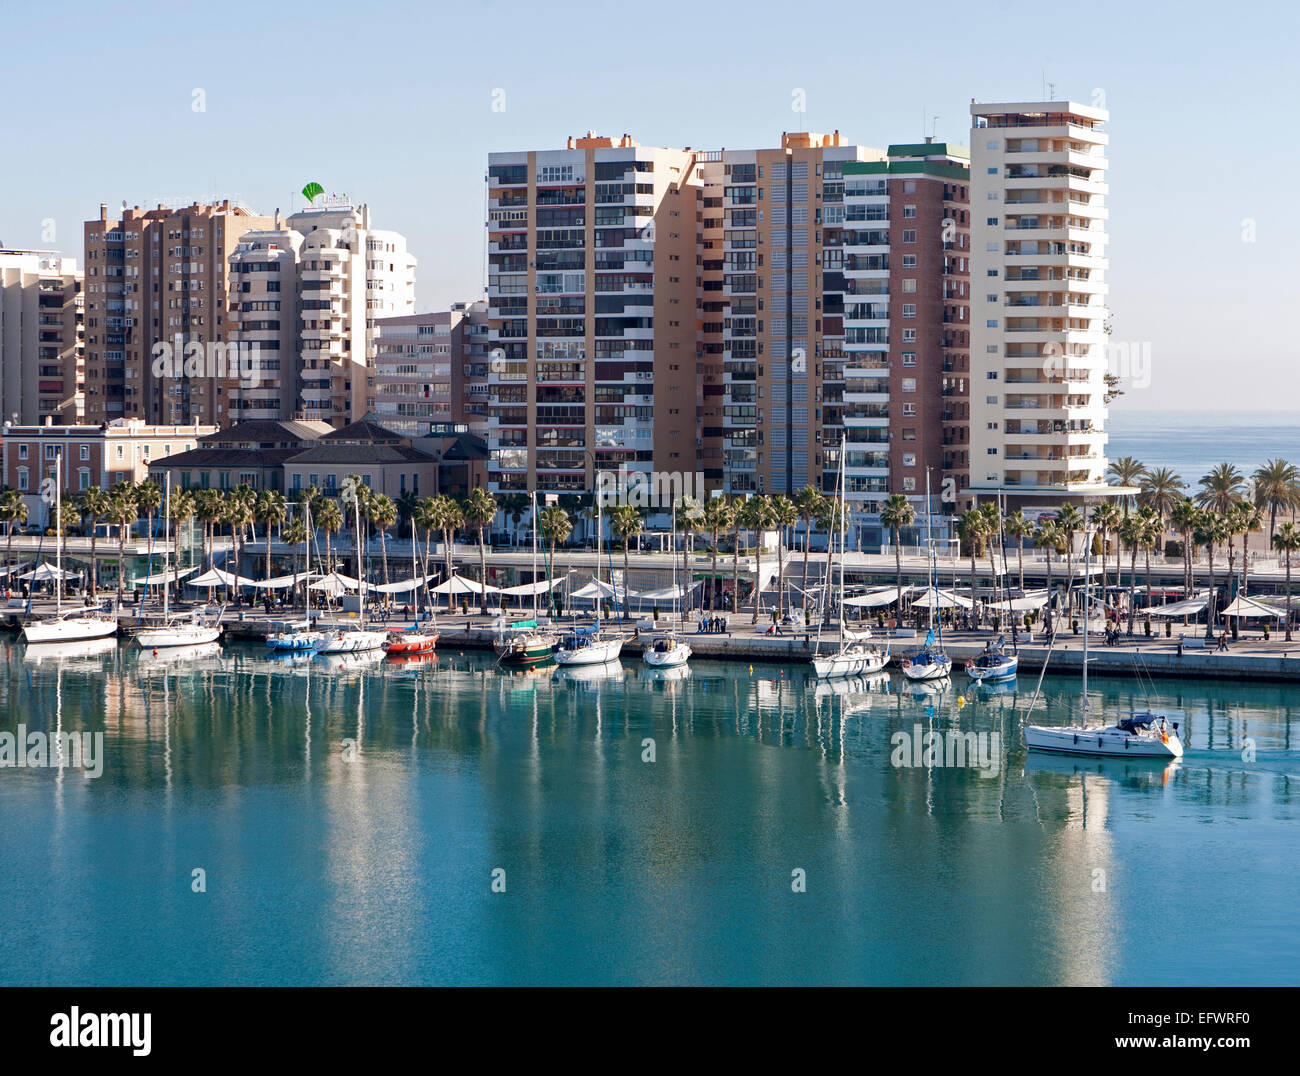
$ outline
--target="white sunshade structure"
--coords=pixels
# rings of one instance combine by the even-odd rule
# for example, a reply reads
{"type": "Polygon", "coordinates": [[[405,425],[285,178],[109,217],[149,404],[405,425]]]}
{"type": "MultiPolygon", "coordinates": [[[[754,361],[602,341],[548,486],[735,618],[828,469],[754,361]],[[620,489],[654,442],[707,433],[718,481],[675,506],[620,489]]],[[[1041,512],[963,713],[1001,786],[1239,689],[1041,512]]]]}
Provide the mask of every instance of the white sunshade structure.
{"type": "Polygon", "coordinates": [[[1223,616],[1239,618],[1272,618],[1281,619],[1285,617],[1285,610],[1268,605],[1244,595],[1239,595],[1232,603],[1221,611],[1223,616]]]}
{"type": "Polygon", "coordinates": [[[1038,610],[1045,606],[1051,597],[1046,589],[1039,591],[1026,592],[1022,597],[988,605],[989,610],[993,612],[1010,609],[1017,612],[1029,612],[1038,610]]]}
{"type": "Polygon", "coordinates": [[[639,602],[650,602],[654,603],[680,600],[702,583],[697,582],[691,584],[688,589],[675,584],[668,587],[655,590],[642,592],[634,591],[629,592],[630,598],[639,602]]]}
{"type": "Polygon", "coordinates": [[[451,578],[438,586],[431,589],[431,593],[443,595],[456,594],[496,594],[501,593],[500,589],[489,584],[485,585],[454,573],[451,578]]]}
{"type": "MultiPolygon", "coordinates": [[[[333,572],[308,585],[310,590],[324,592],[330,597],[338,597],[345,593],[361,590],[363,585],[360,580],[355,579],[338,572],[333,572]]],[[[374,588],[367,584],[365,588],[367,592],[374,588]]]]}
{"type": "Polygon", "coordinates": [[[505,596],[518,597],[531,596],[546,593],[562,585],[567,580],[567,575],[550,580],[540,580],[530,583],[504,588],[498,592],[505,596]]]}
{"type": "MultiPolygon", "coordinates": [[[[876,608],[891,605],[898,601],[900,594],[899,587],[886,587],[860,595],[845,598],[843,604],[850,607],[869,608],[876,608]]],[[[901,592],[902,597],[908,595],[915,588],[909,587],[902,587],[901,592]]]]}
{"type": "Polygon", "coordinates": [[[262,589],[287,589],[305,580],[311,580],[319,578],[319,573],[301,572],[294,575],[283,575],[255,581],[250,585],[262,589]]]}
{"type": "Polygon", "coordinates": [[[427,586],[433,576],[427,576],[418,579],[414,578],[390,584],[372,584],[369,589],[380,593],[393,594],[410,592],[427,586]]]}
{"type": "Polygon", "coordinates": [[[569,598],[580,600],[597,600],[610,599],[618,601],[622,592],[611,585],[602,581],[598,581],[593,578],[581,587],[571,593],[569,598]]]}
{"type": "Polygon", "coordinates": [[[198,588],[223,587],[249,587],[258,585],[256,580],[238,576],[219,569],[213,568],[208,572],[195,578],[184,580],[187,585],[198,588]]]}
{"type": "Polygon", "coordinates": [[[178,573],[172,570],[168,570],[154,573],[134,581],[133,586],[155,586],[170,585],[179,579],[184,580],[198,570],[198,566],[193,566],[178,573]]]}
{"type": "Polygon", "coordinates": [[[973,608],[973,602],[953,592],[929,587],[924,594],[912,602],[914,608],[954,609],[953,608],[969,609],[973,608]]]}
{"type": "Polygon", "coordinates": [[[1195,616],[1204,610],[1208,603],[1208,591],[1193,598],[1138,610],[1138,614],[1159,618],[1177,618],[1195,616]]]}
{"type": "Polygon", "coordinates": [[[45,582],[60,579],[66,580],[78,578],[81,573],[65,570],[61,571],[54,566],[47,563],[42,563],[35,569],[17,577],[23,581],[45,582]]]}

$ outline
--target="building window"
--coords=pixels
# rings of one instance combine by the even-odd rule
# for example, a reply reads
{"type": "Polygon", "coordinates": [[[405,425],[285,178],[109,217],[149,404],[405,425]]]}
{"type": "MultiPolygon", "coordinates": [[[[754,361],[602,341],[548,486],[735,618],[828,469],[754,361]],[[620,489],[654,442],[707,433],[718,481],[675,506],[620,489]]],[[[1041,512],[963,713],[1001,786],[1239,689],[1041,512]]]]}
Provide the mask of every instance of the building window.
{"type": "Polygon", "coordinates": [[[915,244],[917,237],[917,231],[914,229],[905,229],[902,234],[902,242],[905,244],[915,244]]]}
{"type": "Polygon", "coordinates": [[[901,357],[903,366],[916,366],[916,352],[903,352],[901,357]]]}
{"type": "Polygon", "coordinates": [[[986,328],[994,329],[998,327],[998,319],[988,319],[986,322],[986,328]]]}
{"type": "Polygon", "coordinates": [[[59,454],[58,450],[59,446],[52,444],[45,445],[45,459],[48,461],[58,460],[59,454]]]}
{"type": "Polygon", "coordinates": [[[30,489],[29,480],[29,470],[25,467],[18,468],[18,490],[23,491],[30,489]]]}
{"type": "Polygon", "coordinates": [[[906,278],[903,280],[902,291],[905,293],[915,293],[917,289],[917,282],[915,278],[906,278]]]}
{"type": "Polygon", "coordinates": [[[903,403],[903,417],[914,417],[916,413],[916,405],[911,403],[903,403]]]}
{"type": "Polygon", "coordinates": [[[81,444],[79,447],[80,460],[85,462],[90,460],[90,446],[87,444],[81,444]]]}
{"type": "Polygon", "coordinates": [[[916,380],[913,378],[904,378],[901,383],[903,393],[914,393],[916,390],[916,380]]]}
{"type": "Polygon", "coordinates": [[[913,476],[905,476],[902,481],[904,491],[915,491],[916,487],[916,478],[913,476]]]}
{"type": "Polygon", "coordinates": [[[916,457],[915,453],[905,453],[902,457],[902,464],[906,467],[912,467],[916,465],[916,457]]]}
{"type": "Polygon", "coordinates": [[[78,473],[79,477],[79,489],[84,490],[88,489],[90,486],[90,474],[88,469],[81,468],[78,473]]]}
{"type": "Polygon", "coordinates": [[[905,205],[903,208],[903,217],[906,219],[916,218],[917,214],[917,209],[916,205],[905,205]]]}
{"type": "Polygon", "coordinates": [[[907,328],[902,330],[902,343],[916,343],[916,330],[913,328],[907,328]]]}
{"type": "Polygon", "coordinates": [[[916,314],[916,304],[903,304],[902,309],[902,318],[915,318],[916,314]]]}
{"type": "Polygon", "coordinates": [[[20,444],[18,447],[18,458],[21,460],[28,460],[28,444],[20,444]]]}
{"type": "Polygon", "coordinates": [[[998,217],[990,217],[986,219],[987,226],[991,226],[996,227],[998,223],[998,217]]]}
{"type": "Polygon", "coordinates": [[[990,370],[986,372],[986,378],[990,380],[998,380],[999,372],[995,370],[990,370]]]}
{"type": "Polygon", "coordinates": [[[995,151],[999,149],[999,142],[996,140],[991,140],[986,142],[986,149],[990,150],[995,151]]]}
{"type": "Polygon", "coordinates": [[[116,459],[120,461],[124,460],[124,446],[120,444],[116,446],[116,459]]]}
{"type": "Polygon", "coordinates": [[[906,269],[915,268],[917,264],[915,254],[902,254],[902,268],[906,269]]]}
{"type": "Polygon", "coordinates": [[[996,446],[987,448],[987,455],[996,455],[998,451],[996,446]]]}
{"type": "Polygon", "coordinates": [[[998,166],[991,166],[987,168],[987,174],[992,175],[998,175],[998,166]]]}
{"type": "Polygon", "coordinates": [[[986,396],[986,404],[991,405],[997,405],[999,401],[999,397],[996,395],[986,396]]]}
{"type": "Polygon", "coordinates": [[[988,293],[986,296],[986,301],[989,302],[995,303],[999,300],[997,294],[988,293]]]}

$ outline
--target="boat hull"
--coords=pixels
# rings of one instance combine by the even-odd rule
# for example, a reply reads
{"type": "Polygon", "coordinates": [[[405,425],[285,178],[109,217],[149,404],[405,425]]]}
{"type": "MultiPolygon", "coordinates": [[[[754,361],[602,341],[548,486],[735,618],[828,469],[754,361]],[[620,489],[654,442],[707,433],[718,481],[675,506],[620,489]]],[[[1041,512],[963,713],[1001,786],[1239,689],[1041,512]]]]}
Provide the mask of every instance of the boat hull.
{"type": "Polygon", "coordinates": [[[918,664],[912,659],[903,659],[900,663],[901,672],[910,680],[921,682],[945,679],[950,676],[951,668],[951,659],[945,656],[940,658],[934,658],[922,664],[918,664]]]}
{"type": "Polygon", "coordinates": [[[353,653],[359,653],[378,649],[382,647],[387,638],[386,633],[357,629],[353,630],[321,633],[321,638],[315,648],[316,652],[323,655],[353,653]]]}
{"type": "Polygon", "coordinates": [[[890,659],[890,651],[848,649],[839,653],[812,658],[812,663],[817,676],[823,679],[871,675],[882,671],[890,659]]]}
{"type": "Polygon", "coordinates": [[[572,649],[558,648],[553,655],[556,664],[565,667],[602,665],[618,660],[623,646],[623,639],[611,639],[593,642],[589,645],[572,649]]]}
{"type": "Polygon", "coordinates": [[[210,627],[192,627],[177,629],[147,629],[136,633],[135,640],[142,649],[152,649],[181,646],[196,646],[216,642],[220,637],[222,629],[218,626],[210,627]]]}
{"type": "Polygon", "coordinates": [[[76,617],[52,621],[42,621],[25,625],[22,634],[27,643],[50,643],[105,638],[116,633],[118,628],[117,621],[90,617],[76,617]]]}
{"type": "Polygon", "coordinates": [[[390,657],[401,657],[429,653],[435,649],[439,637],[437,633],[428,635],[404,632],[390,637],[383,647],[390,657]]]}
{"type": "Polygon", "coordinates": [[[1001,682],[1011,680],[1017,676],[1018,666],[1018,658],[1012,657],[997,665],[979,666],[973,658],[965,663],[965,671],[971,679],[980,682],[1001,682]]]}
{"type": "Polygon", "coordinates": [[[652,646],[647,648],[643,653],[644,662],[653,668],[674,668],[686,665],[692,654],[689,644],[679,641],[672,649],[661,651],[655,650],[652,646]]]}
{"type": "Polygon", "coordinates": [[[1145,758],[1167,761],[1182,757],[1183,747],[1177,734],[1142,736],[1135,736],[1112,727],[1099,729],[1061,728],[1026,726],[1024,732],[1026,746],[1033,750],[1062,754],[1112,757],[1145,758]]]}

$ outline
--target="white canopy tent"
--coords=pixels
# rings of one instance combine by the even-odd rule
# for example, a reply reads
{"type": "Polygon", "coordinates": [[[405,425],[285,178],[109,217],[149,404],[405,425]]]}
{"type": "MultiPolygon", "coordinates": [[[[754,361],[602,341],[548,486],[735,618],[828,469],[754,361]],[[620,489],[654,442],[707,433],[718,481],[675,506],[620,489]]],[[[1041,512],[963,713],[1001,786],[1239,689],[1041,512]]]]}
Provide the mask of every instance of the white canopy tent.
{"type": "Polygon", "coordinates": [[[494,594],[501,593],[500,589],[489,584],[485,585],[454,573],[451,578],[438,586],[431,589],[431,593],[443,595],[454,594],[494,594]]]}
{"type": "Polygon", "coordinates": [[[185,580],[186,585],[198,588],[223,587],[230,587],[234,586],[247,587],[255,586],[257,581],[229,573],[217,568],[213,568],[208,572],[195,578],[185,580]]]}
{"type": "Polygon", "coordinates": [[[680,600],[701,584],[695,581],[688,589],[676,584],[667,587],[651,591],[630,591],[630,597],[634,600],[640,602],[668,602],[680,600]]]}
{"type": "Polygon", "coordinates": [[[251,585],[261,589],[287,589],[305,580],[311,580],[319,578],[319,573],[305,572],[300,572],[295,575],[284,575],[256,581],[251,585]]]}
{"type": "Polygon", "coordinates": [[[1022,597],[996,603],[989,606],[991,612],[1010,610],[1018,612],[1029,612],[1039,610],[1048,603],[1050,596],[1047,590],[1026,592],[1022,597]]]}
{"type": "Polygon", "coordinates": [[[926,592],[919,598],[912,601],[913,608],[932,609],[951,609],[955,608],[968,609],[973,608],[973,602],[953,592],[934,588],[927,588],[926,592]]]}
{"type": "Polygon", "coordinates": [[[1205,609],[1208,603],[1208,591],[1193,598],[1138,610],[1139,615],[1160,618],[1179,618],[1197,615],[1205,609]]]}
{"type": "Polygon", "coordinates": [[[1265,618],[1284,619],[1285,611],[1261,602],[1244,595],[1239,595],[1235,600],[1221,611],[1222,616],[1241,618],[1265,618]]]}
{"type": "MultiPolygon", "coordinates": [[[[898,587],[886,587],[863,594],[845,598],[843,603],[845,606],[865,608],[877,608],[894,604],[898,601],[900,594],[898,587]]],[[[902,597],[908,595],[914,588],[904,586],[901,590],[902,597]]]]}
{"type": "Polygon", "coordinates": [[[133,586],[155,586],[170,585],[178,579],[184,580],[198,570],[198,565],[190,568],[181,570],[178,575],[175,571],[169,570],[157,572],[133,581],[133,586]]]}
{"type": "Polygon", "coordinates": [[[61,579],[65,580],[78,578],[81,573],[65,570],[61,570],[46,562],[39,565],[33,570],[17,577],[23,581],[46,582],[61,579]]]}
{"type": "Polygon", "coordinates": [[[370,589],[380,593],[394,594],[411,592],[423,586],[427,586],[433,576],[428,576],[417,579],[414,578],[395,583],[376,585],[372,585],[370,589]]]}
{"type": "Polygon", "coordinates": [[[601,600],[610,599],[617,602],[622,591],[603,581],[598,581],[593,578],[570,594],[570,599],[585,600],[601,600]]]}
{"type": "Polygon", "coordinates": [[[504,588],[499,591],[502,595],[514,597],[532,596],[536,594],[544,594],[562,585],[570,572],[551,580],[540,580],[530,583],[504,588]]]}
{"type": "MultiPolygon", "coordinates": [[[[324,592],[330,597],[338,597],[345,593],[361,590],[363,585],[360,580],[354,579],[336,571],[321,578],[316,582],[309,584],[309,590],[324,592]]],[[[368,593],[373,587],[367,584],[365,588],[368,593]]]]}

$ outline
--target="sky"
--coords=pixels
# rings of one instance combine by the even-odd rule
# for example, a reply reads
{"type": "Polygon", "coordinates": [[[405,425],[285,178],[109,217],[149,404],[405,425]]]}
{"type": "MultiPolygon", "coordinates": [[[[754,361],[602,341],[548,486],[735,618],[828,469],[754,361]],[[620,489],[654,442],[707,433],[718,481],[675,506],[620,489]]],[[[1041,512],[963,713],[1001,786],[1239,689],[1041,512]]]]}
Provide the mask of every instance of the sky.
{"type": "Polygon", "coordinates": [[[402,231],[416,257],[419,310],[482,296],[484,273],[484,176],[490,151],[560,148],[568,135],[628,133],[645,145],[751,148],[777,145],[782,131],[839,129],[851,142],[880,147],[924,136],[969,145],[969,102],[1068,99],[1109,108],[1110,300],[1114,341],[1128,343],[1136,378],[1113,408],[1270,410],[1293,405],[1300,383],[1294,330],[1293,192],[1300,159],[1292,117],[1300,83],[1300,13],[1284,3],[1021,3],[1017,0],[803,8],[761,0],[632,5],[559,0],[546,4],[469,0],[457,4],[367,3],[177,5],[68,1],[54,19],[39,4],[7,5],[0,18],[11,103],[0,115],[0,242],[10,247],[57,249],[82,260],[82,222],[108,206],[234,196],[262,214],[301,207],[309,180],[370,205],[373,226],[402,231]]]}

